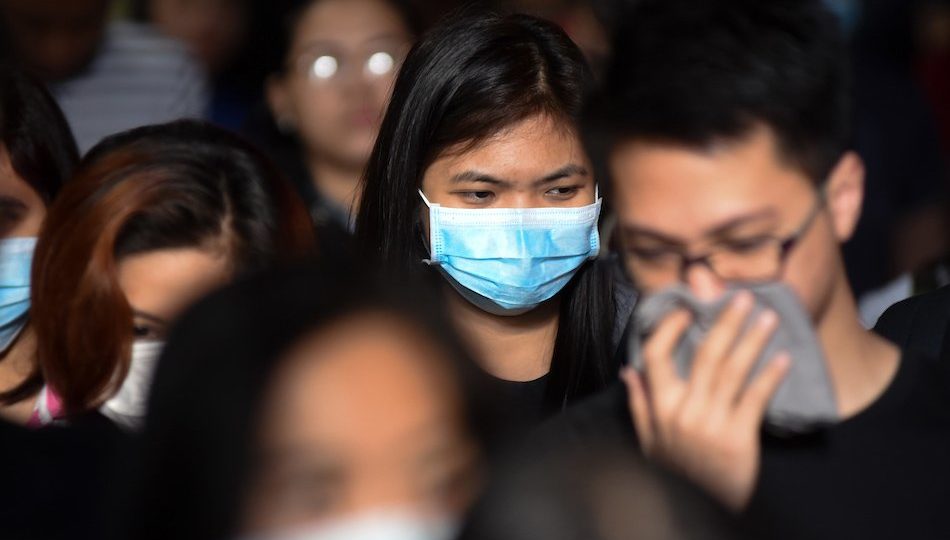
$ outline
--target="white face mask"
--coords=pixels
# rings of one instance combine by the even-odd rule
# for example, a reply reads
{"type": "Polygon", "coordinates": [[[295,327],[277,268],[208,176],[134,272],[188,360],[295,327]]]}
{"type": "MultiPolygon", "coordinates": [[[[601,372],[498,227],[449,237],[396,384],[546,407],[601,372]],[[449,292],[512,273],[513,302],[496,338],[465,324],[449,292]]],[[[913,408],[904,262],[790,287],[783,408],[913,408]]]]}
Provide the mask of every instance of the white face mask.
{"type": "Polygon", "coordinates": [[[132,347],[132,354],[128,373],[118,392],[109,399],[100,407],[99,411],[125,429],[136,431],[142,427],[145,415],[149,393],[155,369],[160,355],[164,346],[164,342],[158,341],[135,341],[132,347]]]}
{"type": "Polygon", "coordinates": [[[453,519],[428,517],[417,513],[395,510],[371,510],[317,525],[273,533],[267,533],[247,538],[243,540],[451,540],[457,531],[457,527],[453,519]]]}

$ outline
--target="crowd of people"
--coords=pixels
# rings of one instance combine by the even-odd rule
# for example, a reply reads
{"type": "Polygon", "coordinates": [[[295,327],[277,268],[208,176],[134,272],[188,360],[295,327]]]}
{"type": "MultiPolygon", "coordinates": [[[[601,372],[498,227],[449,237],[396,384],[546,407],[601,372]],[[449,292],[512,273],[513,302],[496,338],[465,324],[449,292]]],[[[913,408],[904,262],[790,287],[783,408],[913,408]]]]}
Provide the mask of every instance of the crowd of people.
{"type": "Polygon", "coordinates": [[[0,539],[547,540],[950,537],[950,234],[947,188],[950,6],[941,0],[863,2],[859,0],[574,0],[455,3],[393,0],[0,0],[0,478],[0,539]]]}

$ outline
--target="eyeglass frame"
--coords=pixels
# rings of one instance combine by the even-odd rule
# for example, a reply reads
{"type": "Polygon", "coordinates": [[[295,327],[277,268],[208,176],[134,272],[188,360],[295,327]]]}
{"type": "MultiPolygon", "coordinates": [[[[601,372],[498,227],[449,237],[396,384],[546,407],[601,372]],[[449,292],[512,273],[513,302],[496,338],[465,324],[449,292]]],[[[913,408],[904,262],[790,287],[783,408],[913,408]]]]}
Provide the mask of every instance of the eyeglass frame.
{"type": "MultiPolygon", "coordinates": [[[[769,278],[744,280],[732,278],[725,278],[719,274],[711,263],[710,258],[717,254],[717,250],[711,250],[701,255],[692,256],[682,251],[671,251],[678,259],[678,269],[677,274],[682,281],[689,269],[697,264],[701,264],[721,280],[733,282],[761,282],[776,279],[784,273],[787,262],[792,250],[796,247],[815,222],[827,202],[824,190],[819,189],[815,203],[801,224],[790,234],[785,237],[769,236],[770,239],[779,241],[778,267],[775,275],[769,278]]],[[[625,257],[621,255],[620,260],[623,273],[631,284],[635,282],[625,261],[625,257]]]]}

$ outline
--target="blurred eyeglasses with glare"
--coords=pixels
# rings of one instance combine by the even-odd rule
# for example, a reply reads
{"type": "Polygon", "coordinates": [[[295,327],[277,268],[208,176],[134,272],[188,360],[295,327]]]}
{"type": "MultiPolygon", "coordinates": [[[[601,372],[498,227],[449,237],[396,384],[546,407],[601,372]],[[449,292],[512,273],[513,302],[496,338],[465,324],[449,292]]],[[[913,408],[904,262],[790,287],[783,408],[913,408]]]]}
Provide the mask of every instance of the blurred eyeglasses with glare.
{"type": "Polygon", "coordinates": [[[359,54],[324,51],[309,51],[300,55],[295,64],[296,71],[311,83],[317,85],[329,84],[339,80],[350,71],[357,71],[359,76],[367,80],[372,80],[393,75],[398,69],[405,57],[403,47],[392,46],[390,47],[381,47],[359,54]]]}

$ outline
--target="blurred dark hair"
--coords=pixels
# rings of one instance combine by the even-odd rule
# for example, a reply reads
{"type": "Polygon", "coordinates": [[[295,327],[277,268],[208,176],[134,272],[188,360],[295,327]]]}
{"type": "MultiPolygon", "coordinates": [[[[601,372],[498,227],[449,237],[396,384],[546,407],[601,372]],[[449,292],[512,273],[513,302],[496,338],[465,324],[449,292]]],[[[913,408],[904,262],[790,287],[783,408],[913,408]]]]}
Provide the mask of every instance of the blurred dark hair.
{"type": "MultiPolygon", "coordinates": [[[[292,268],[267,272],[230,286],[204,300],[183,316],[173,329],[161,359],[152,392],[142,445],[143,457],[138,473],[130,476],[131,502],[128,528],[120,538],[225,540],[235,537],[245,498],[264,401],[273,377],[286,359],[286,353],[305,337],[342,320],[359,314],[382,313],[407,323],[432,343],[447,361],[464,365],[462,347],[435,308],[438,302],[427,302],[411,289],[396,289],[378,283],[370,274],[343,258],[329,263],[302,264],[292,268]]],[[[471,434],[478,440],[478,420],[470,415],[471,434]]],[[[465,392],[460,380],[459,393],[465,392]]],[[[467,403],[461,394],[462,408],[467,403]]]]}
{"type": "Polygon", "coordinates": [[[717,141],[741,139],[758,125],[766,125],[775,135],[782,157],[817,183],[822,182],[850,143],[850,107],[845,45],[838,20],[817,0],[641,0],[626,14],[613,42],[613,57],[602,96],[592,100],[587,123],[589,145],[601,164],[609,146],[620,140],[643,140],[706,148],[717,141]]]}
{"type": "Polygon", "coordinates": [[[126,377],[133,338],[133,314],[117,279],[118,260],[129,255],[163,249],[184,248],[221,249],[237,276],[257,271],[277,262],[309,254],[313,246],[312,230],[305,207],[288,184],[262,155],[238,138],[212,125],[191,121],[139,128],[107,138],[86,155],[75,176],[49,209],[33,258],[30,319],[37,337],[37,363],[44,379],[61,396],[65,411],[73,415],[95,407],[126,377]]]}
{"type": "MultiPolygon", "coordinates": [[[[419,212],[421,201],[418,192],[425,170],[444,152],[473,147],[504,129],[536,115],[548,115],[570,129],[576,129],[582,105],[592,83],[591,74],[579,49],[559,27],[531,16],[479,14],[456,17],[424,36],[410,52],[396,80],[394,91],[364,177],[364,188],[356,224],[356,243],[363,257],[396,276],[432,272],[420,263],[428,254],[420,233],[419,212]]],[[[612,341],[615,313],[611,275],[599,265],[587,263],[561,293],[561,315],[548,387],[548,405],[554,408],[603,387],[614,374],[612,341]]]]}
{"type": "Polygon", "coordinates": [[[43,85],[39,81],[8,65],[0,65],[0,140],[8,152],[14,171],[28,183],[47,205],[52,202],[61,187],[69,178],[79,158],[79,152],[68,123],[60,109],[43,85]]]}

